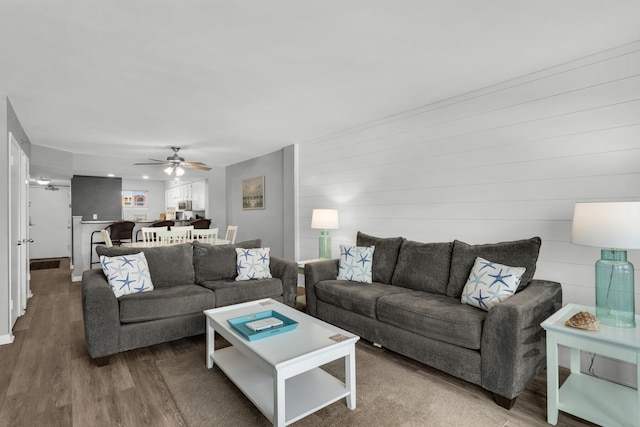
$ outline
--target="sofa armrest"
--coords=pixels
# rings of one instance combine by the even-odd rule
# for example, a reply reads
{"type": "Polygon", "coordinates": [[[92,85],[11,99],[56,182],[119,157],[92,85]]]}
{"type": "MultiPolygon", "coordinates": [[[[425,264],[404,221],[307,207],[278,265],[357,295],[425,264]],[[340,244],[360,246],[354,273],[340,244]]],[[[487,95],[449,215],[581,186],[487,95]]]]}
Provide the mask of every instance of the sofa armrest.
{"type": "Polygon", "coordinates": [[[119,330],[120,326],[118,301],[101,269],[84,270],[82,277],[82,308],[87,349],[92,358],[98,358],[117,353],[119,349],[119,330]]]}
{"type": "Polygon", "coordinates": [[[282,281],[283,289],[283,299],[285,304],[295,308],[297,293],[297,264],[293,261],[278,257],[270,256],[270,270],[273,277],[278,278],[282,281]]]}
{"type": "Polygon", "coordinates": [[[481,345],[482,371],[482,386],[500,396],[513,400],[546,365],[546,343],[544,331],[540,325],[544,320],[559,309],[562,304],[562,289],[560,283],[533,279],[525,289],[490,309],[484,323],[481,345]]]}
{"type": "Polygon", "coordinates": [[[317,316],[317,310],[315,286],[318,283],[325,280],[336,280],[338,273],[339,264],[338,259],[334,259],[330,260],[320,261],[305,264],[305,283],[306,311],[308,315],[317,316]]]}

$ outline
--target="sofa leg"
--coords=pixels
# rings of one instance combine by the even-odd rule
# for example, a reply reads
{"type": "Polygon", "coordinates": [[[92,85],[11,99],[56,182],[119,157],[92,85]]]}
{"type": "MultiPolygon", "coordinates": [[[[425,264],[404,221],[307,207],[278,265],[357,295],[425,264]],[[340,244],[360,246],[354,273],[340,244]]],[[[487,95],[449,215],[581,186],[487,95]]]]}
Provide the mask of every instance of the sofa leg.
{"type": "Polygon", "coordinates": [[[110,356],[105,356],[103,357],[99,357],[94,359],[95,362],[98,367],[100,367],[108,365],[110,362],[110,356]]]}
{"type": "Polygon", "coordinates": [[[512,409],[516,401],[517,397],[517,396],[513,398],[509,399],[503,396],[493,393],[493,396],[496,403],[500,406],[508,410],[512,409]]]}

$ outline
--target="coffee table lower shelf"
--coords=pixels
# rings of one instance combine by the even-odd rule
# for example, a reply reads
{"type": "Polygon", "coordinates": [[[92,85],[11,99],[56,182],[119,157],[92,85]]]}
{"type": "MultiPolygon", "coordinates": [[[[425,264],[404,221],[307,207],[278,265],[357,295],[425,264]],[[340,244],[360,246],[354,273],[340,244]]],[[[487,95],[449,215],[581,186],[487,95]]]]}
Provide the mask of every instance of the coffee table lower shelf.
{"type": "MultiPolygon", "coordinates": [[[[285,387],[285,424],[290,424],[318,410],[350,395],[344,383],[320,368],[314,368],[295,376],[287,379],[285,387]]],[[[251,401],[270,421],[274,423],[274,379],[272,374],[261,369],[235,347],[231,346],[216,351],[213,355],[213,361],[251,401]]]]}

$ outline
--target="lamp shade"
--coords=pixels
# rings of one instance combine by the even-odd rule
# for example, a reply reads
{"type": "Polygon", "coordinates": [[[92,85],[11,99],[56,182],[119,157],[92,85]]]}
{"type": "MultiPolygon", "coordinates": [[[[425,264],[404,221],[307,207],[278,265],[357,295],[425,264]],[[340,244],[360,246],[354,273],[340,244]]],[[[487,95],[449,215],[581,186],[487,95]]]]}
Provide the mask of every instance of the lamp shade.
{"type": "Polygon", "coordinates": [[[314,209],[312,213],[312,217],[311,226],[312,229],[338,229],[339,227],[338,211],[334,209],[314,209]]]}
{"type": "Polygon", "coordinates": [[[640,249],[640,202],[608,202],[606,203],[576,203],[573,218],[571,242],[575,244],[605,248],[628,249],[640,249]]]}

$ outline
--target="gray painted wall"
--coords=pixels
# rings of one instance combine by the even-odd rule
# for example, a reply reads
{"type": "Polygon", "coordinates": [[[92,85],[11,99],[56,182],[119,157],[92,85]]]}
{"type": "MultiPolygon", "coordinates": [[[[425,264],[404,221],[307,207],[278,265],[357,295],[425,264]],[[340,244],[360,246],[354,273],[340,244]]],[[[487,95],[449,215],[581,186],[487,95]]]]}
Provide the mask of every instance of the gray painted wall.
{"type": "MultiPolygon", "coordinates": [[[[286,184],[284,169],[293,170],[292,155],[286,156],[284,149],[227,167],[226,172],[227,218],[228,224],[238,226],[238,232],[236,241],[261,238],[263,246],[271,248],[271,254],[281,257],[285,254],[285,222],[287,231],[292,229],[290,213],[285,214],[285,209],[289,210],[293,202],[293,190],[289,172],[286,184]],[[252,177],[265,176],[265,209],[257,210],[242,210],[242,181],[252,177]]],[[[287,245],[287,254],[292,253],[293,243],[289,231],[287,245]]]]}
{"type": "Polygon", "coordinates": [[[147,220],[152,221],[160,220],[160,213],[165,212],[165,185],[164,181],[122,179],[122,190],[147,191],[147,208],[122,208],[122,219],[129,220],[133,220],[134,215],[143,214],[147,215],[147,220]]]}
{"type": "Polygon", "coordinates": [[[121,178],[108,178],[102,177],[80,176],[74,175],[71,181],[72,216],[82,216],[84,220],[99,220],[118,221],[122,219],[121,193],[122,189],[122,182],[121,178]],[[97,218],[92,217],[97,213],[97,218]]]}

